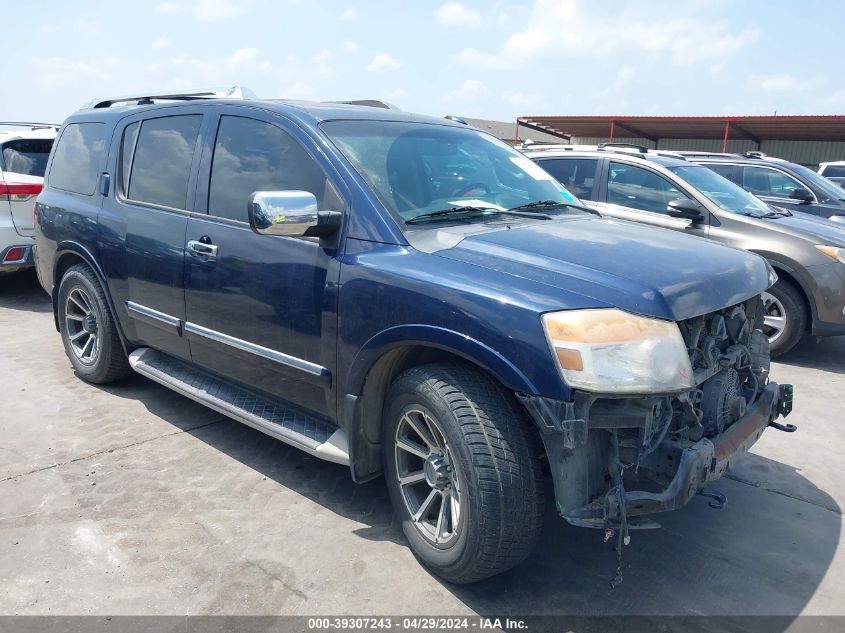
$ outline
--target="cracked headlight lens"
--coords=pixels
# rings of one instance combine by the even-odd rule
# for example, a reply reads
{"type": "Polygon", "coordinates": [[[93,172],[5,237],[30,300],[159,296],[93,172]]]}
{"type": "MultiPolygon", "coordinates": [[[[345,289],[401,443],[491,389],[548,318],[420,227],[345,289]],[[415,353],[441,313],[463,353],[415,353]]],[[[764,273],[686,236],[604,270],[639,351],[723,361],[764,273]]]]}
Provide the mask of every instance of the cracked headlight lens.
{"type": "Polygon", "coordinates": [[[687,349],[676,323],[636,315],[616,309],[592,309],[546,313],[542,317],[545,332],[563,379],[570,387],[591,392],[635,394],[660,393],[686,390],[694,387],[694,378],[687,349]]]}

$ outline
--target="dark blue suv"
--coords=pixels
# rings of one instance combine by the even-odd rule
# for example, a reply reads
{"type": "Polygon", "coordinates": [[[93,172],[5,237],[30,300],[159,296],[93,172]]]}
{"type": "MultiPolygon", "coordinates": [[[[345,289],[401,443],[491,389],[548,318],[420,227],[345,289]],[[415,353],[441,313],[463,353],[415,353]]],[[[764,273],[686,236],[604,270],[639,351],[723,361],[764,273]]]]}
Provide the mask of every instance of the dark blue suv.
{"type": "Polygon", "coordinates": [[[66,119],[50,158],[44,190],[37,200],[36,265],[41,284],[52,297],[57,328],[74,369],[82,379],[96,383],[114,382],[134,370],[218,411],[326,460],[349,466],[356,482],[384,474],[394,507],[414,553],[436,573],[453,582],[473,582],[518,564],[535,544],[542,524],[545,478],[553,479],[558,512],[571,524],[617,531],[620,544],[632,528],[655,526],[646,515],[680,507],[725,469],[771,425],[791,408],[791,390],[769,381],[769,356],[760,295],[777,277],[761,257],[707,241],[596,216],[538,166],[500,141],[463,124],[376,107],[238,99],[202,99],[195,94],[103,101],[66,119]]]}

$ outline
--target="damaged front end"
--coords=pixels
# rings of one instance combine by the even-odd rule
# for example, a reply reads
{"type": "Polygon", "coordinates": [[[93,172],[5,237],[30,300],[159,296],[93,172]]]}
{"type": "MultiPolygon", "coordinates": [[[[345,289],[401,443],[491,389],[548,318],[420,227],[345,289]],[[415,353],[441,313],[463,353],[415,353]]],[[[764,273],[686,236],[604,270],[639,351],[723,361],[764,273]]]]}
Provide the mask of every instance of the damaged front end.
{"type": "Polygon", "coordinates": [[[647,515],[680,508],[698,493],[711,494],[720,504],[719,494],[707,491],[704,486],[725,474],[734,460],[754,444],[768,425],[792,432],[796,427],[774,423],[778,417],[788,415],[792,407],[792,387],[769,382],[769,342],[762,332],[763,306],[758,296],[739,304],[677,323],[689,354],[695,387],[681,392],[641,396],[575,392],[574,400],[567,402],[529,395],[519,396],[542,434],[555,486],[557,507],[562,517],[575,526],[624,530],[658,527],[647,515]]]}

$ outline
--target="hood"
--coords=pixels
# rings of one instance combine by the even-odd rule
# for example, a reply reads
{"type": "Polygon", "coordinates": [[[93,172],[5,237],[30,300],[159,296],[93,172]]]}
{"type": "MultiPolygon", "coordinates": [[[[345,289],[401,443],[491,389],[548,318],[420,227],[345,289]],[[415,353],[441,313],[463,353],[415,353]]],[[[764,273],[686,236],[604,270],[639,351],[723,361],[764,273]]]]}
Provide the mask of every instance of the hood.
{"type": "Polygon", "coordinates": [[[813,215],[801,212],[792,212],[792,216],[784,215],[774,218],[750,218],[742,215],[741,220],[750,220],[756,225],[801,237],[806,239],[814,244],[822,244],[845,247],[845,224],[833,221],[813,215]]]}
{"type": "Polygon", "coordinates": [[[679,234],[673,231],[623,221],[583,216],[555,220],[525,223],[464,236],[457,244],[435,253],[441,256],[542,283],[638,314],[677,321],[709,312],[738,303],[760,293],[770,285],[768,265],[761,257],[701,238],[679,234]]]}

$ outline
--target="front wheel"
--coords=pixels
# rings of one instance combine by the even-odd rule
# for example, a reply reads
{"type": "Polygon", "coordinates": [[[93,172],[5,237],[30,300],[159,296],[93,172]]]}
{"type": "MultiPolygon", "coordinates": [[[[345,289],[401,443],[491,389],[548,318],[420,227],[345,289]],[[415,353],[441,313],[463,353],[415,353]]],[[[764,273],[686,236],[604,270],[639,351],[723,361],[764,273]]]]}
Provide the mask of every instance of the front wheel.
{"type": "Polygon", "coordinates": [[[769,339],[772,357],[780,356],[795,347],[802,338],[807,328],[807,320],[805,304],[800,291],[787,281],[779,280],[762,295],[764,307],[764,321],[763,332],[769,339]]]}
{"type": "Polygon", "coordinates": [[[513,397],[493,380],[471,367],[458,364],[440,364],[415,367],[401,374],[391,386],[386,403],[383,442],[386,479],[392,503],[413,553],[434,573],[453,583],[471,583],[504,571],[521,562],[533,549],[542,527],[544,494],[539,438],[513,397]]]}

